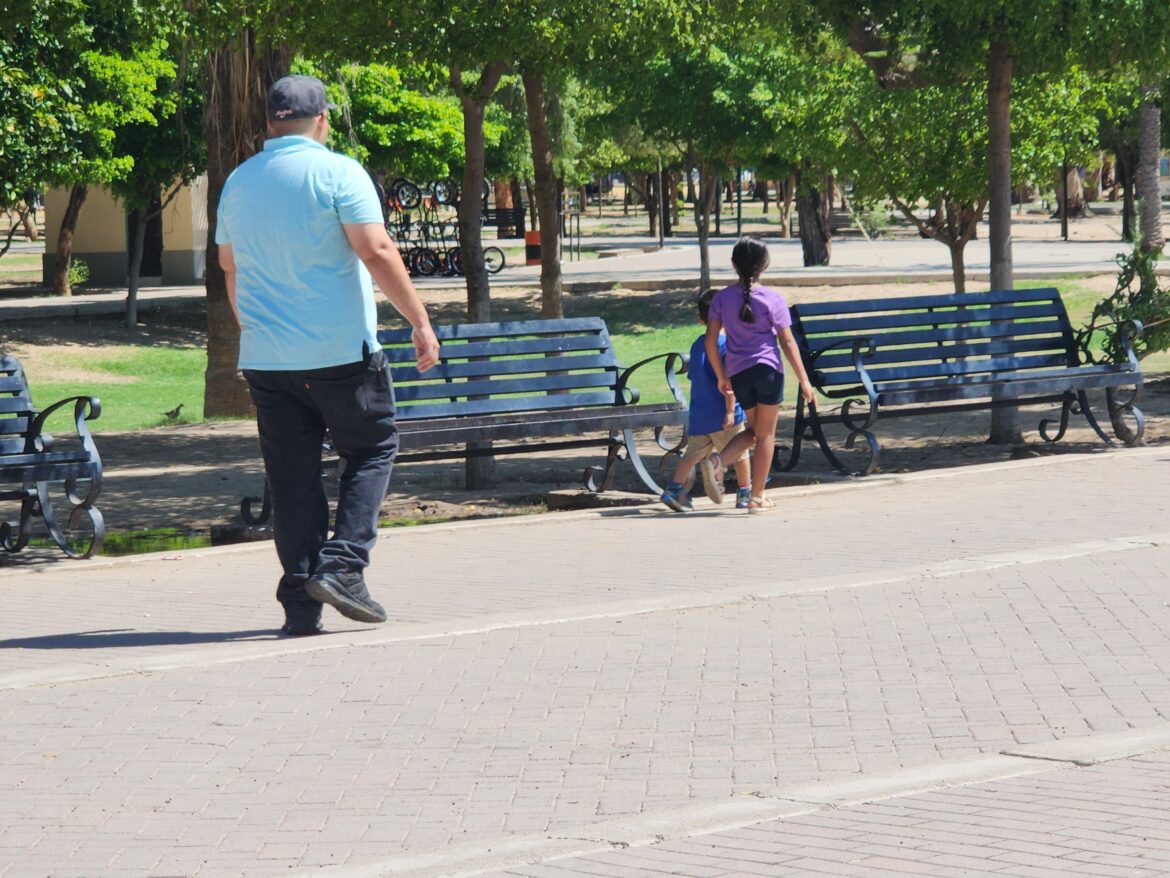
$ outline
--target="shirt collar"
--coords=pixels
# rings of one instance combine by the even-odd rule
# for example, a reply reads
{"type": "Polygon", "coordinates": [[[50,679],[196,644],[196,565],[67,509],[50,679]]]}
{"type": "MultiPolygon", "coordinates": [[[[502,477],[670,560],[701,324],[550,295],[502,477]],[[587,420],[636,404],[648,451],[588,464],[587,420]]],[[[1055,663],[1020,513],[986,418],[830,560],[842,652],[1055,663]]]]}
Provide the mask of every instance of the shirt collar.
{"type": "Polygon", "coordinates": [[[327,147],[312,138],[302,135],[285,135],[277,137],[270,137],[264,143],[263,149],[266,151],[276,151],[290,148],[307,146],[320,149],[327,151],[327,147]]]}

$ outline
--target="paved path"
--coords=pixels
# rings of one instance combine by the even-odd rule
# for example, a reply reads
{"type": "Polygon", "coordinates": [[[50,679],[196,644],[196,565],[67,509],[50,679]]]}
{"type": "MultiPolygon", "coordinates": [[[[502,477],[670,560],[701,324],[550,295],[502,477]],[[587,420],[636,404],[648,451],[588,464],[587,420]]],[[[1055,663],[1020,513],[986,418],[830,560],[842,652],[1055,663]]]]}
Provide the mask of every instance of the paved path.
{"type": "Polygon", "coordinates": [[[360,627],[330,614],[328,636],[298,641],[274,637],[276,564],[269,544],[168,556],[0,569],[0,875],[7,876],[580,875],[1168,874],[1170,774],[1169,450],[1158,448],[1053,458],[775,492],[782,510],[759,518],[706,507],[688,517],[642,508],[386,532],[368,579],[393,618],[386,626],[360,627]]]}

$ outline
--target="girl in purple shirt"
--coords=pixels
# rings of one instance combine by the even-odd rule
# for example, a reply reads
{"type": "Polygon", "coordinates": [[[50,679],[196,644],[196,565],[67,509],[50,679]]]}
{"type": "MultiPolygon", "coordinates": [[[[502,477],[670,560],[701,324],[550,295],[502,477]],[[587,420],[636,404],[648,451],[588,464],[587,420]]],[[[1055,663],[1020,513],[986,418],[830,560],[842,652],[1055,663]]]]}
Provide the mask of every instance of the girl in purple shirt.
{"type": "Polygon", "coordinates": [[[711,482],[722,485],[723,457],[731,459],[754,443],[751,498],[748,508],[750,514],[773,510],[777,504],[764,496],[764,487],[773,456],[777,420],[784,387],[784,368],[779,354],[782,350],[800,384],[800,392],[808,404],[814,401],[814,393],[790,328],[791,318],[786,300],[778,291],[758,285],[758,279],[771,263],[767,248],[758,238],[743,236],[732,250],[732,264],[741,282],[720,290],[711,302],[705,340],[709,362],[716,374],[722,392],[734,395],[746,414],[748,429],[738,435],[719,453],[714,453],[702,463],[711,482]],[[719,333],[726,333],[726,359],[719,356],[719,333]]]}

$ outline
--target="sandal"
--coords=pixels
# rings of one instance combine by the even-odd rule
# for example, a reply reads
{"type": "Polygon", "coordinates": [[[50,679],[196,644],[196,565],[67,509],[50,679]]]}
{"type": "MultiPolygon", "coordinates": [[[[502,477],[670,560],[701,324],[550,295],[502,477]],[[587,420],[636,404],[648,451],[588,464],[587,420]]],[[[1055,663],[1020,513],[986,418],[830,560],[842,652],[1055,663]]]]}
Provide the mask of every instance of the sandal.
{"type": "Polygon", "coordinates": [[[772,511],[777,508],[777,504],[772,500],[766,497],[752,497],[748,504],[748,514],[760,514],[772,511]]]}

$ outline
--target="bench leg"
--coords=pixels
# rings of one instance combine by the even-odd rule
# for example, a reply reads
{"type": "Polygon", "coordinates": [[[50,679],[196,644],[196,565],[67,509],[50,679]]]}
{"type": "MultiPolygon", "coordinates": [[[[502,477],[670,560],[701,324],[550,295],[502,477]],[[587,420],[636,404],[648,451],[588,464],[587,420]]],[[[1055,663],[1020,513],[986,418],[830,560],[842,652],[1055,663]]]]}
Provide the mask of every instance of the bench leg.
{"type": "Polygon", "coordinates": [[[635,446],[633,430],[624,430],[623,434],[624,442],[628,458],[644,484],[655,496],[662,495],[663,489],[657,483],[644,464],[635,446]]]}
{"type": "MultiPolygon", "coordinates": [[[[1048,418],[1042,420],[1039,425],[1038,430],[1043,440],[1049,443],[1055,443],[1061,440],[1065,434],[1069,425],[1070,415],[1077,401],[1077,397],[1070,392],[1065,394],[1061,409],[1059,426],[1055,436],[1049,436],[1048,427],[1051,422],[1048,418]]],[[[1089,416],[1090,423],[1096,425],[1090,414],[1089,416]]],[[[1083,403],[1081,407],[1087,408],[1083,403]]]]}
{"type": "Polygon", "coordinates": [[[606,462],[603,467],[594,465],[586,468],[584,475],[584,481],[587,490],[597,493],[611,490],[614,478],[614,467],[617,461],[627,456],[627,447],[625,443],[611,436],[608,445],[606,462]]]}
{"type": "MultiPolygon", "coordinates": [[[[99,509],[91,505],[88,501],[72,506],[68,519],[68,527],[72,530],[76,530],[83,515],[88,518],[92,535],[83,551],[74,548],[58,521],[49,495],[47,482],[36,482],[36,504],[39,515],[44,521],[52,539],[69,557],[76,559],[88,558],[100,551],[105,535],[104,519],[99,509]]],[[[67,496],[73,492],[67,487],[67,496]]]]}
{"type": "Polygon", "coordinates": [[[13,528],[11,523],[7,522],[0,523],[0,547],[3,551],[13,553],[18,552],[26,546],[31,536],[31,523],[36,503],[36,497],[35,492],[31,490],[21,497],[20,516],[16,526],[16,536],[14,540],[12,534],[13,528]]]}
{"type": "Polygon", "coordinates": [[[1115,444],[1102,429],[1092,411],[1086,392],[1082,390],[1077,392],[1077,404],[1074,408],[1074,412],[1079,409],[1078,413],[1083,415],[1090,426],[1096,433],[1106,444],[1110,445],[1115,444]]]}
{"type": "Polygon", "coordinates": [[[808,415],[803,417],[798,410],[797,424],[792,453],[783,470],[792,470],[799,458],[802,441],[815,439],[828,462],[838,471],[846,475],[869,475],[876,467],[881,448],[872,433],[865,430],[852,429],[846,442],[846,449],[854,449],[856,437],[860,435],[866,439],[869,453],[869,459],[865,468],[859,472],[851,472],[831,449],[815,405],[809,405],[808,415]]]}
{"type": "Polygon", "coordinates": [[[812,439],[809,419],[804,416],[805,403],[803,397],[798,397],[794,427],[792,447],[787,461],[781,464],[780,459],[781,448],[778,443],[773,453],[773,468],[786,472],[792,470],[796,465],[800,457],[803,441],[812,439]]]}
{"type": "Polygon", "coordinates": [[[266,524],[271,516],[271,500],[269,483],[265,477],[263,497],[245,496],[242,500],[240,506],[240,514],[245,523],[251,526],[260,526],[266,524]],[[256,503],[261,503],[261,508],[259,514],[253,513],[253,508],[256,503]]]}

